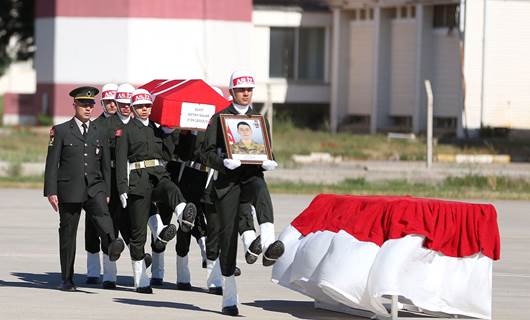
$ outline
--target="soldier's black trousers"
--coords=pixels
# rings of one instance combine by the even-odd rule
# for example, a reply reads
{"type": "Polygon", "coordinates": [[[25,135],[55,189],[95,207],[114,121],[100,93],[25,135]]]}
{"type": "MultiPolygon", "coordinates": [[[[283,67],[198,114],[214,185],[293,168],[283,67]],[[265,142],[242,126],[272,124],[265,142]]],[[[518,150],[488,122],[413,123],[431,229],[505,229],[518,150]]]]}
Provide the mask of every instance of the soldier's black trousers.
{"type": "Polygon", "coordinates": [[[220,225],[220,255],[219,255],[222,274],[225,276],[233,276],[235,269],[236,263],[238,236],[238,230],[246,228],[240,226],[243,222],[240,220],[248,216],[249,204],[255,205],[259,223],[268,222],[273,222],[272,202],[265,182],[263,178],[257,177],[248,182],[236,185],[221,199],[215,199],[215,204],[216,210],[219,215],[220,225]]]}
{"type": "Polygon", "coordinates": [[[173,182],[166,178],[164,178],[158,181],[155,177],[150,176],[149,187],[146,193],[142,196],[130,194],[128,201],[128,210],[130,221],[130,252],[132,260],[138,261],[143,259],[145,254],[144,247],[146,242],[147,230],[147,221],[152,212],[151,208],[152,202],[172,208],[174,210],[179,203],[186,202],[179,189],[173,182]]]}
{"type": "MultiPolygon", "coordinates": [[[[129,218],[127,215],[127,208],[123,209],[116,186],[116,173],[114,168],[112,168],[111,175],[111,192],[110,201],[108,205],[110,214],[114,227],[114,234],[116,238],[121,231],[122,237],[126,244],[129,244],[130,238],[130,233],[129,218]]],[[[96,253],[100,251],[100,240],[99,235],[95,226],[87,215],[85,217],[85,248],[88,253],[96,253]]]]}
{"type": "MultiPolygon", "coordinates": [[[[179,184],[178,182],[178,177],[180,169],[180,166],[172,166],[167,168],[171,176],[174,183],[177,183],[184,197],[187,201],[195,204],[197,208],[197,215],[191,232],[183,232],[180,228],[177,230],[176,243],[176,251],[179,256],[183,257],[188,254],[192,235],[197,241],[201,238],[207,235],[206,222],[204,216],[204,207],[200,200],[204,192],[207,177],[207,173],[199,171],[189,167],[185,167],[179,184]]],[[[174,208],[167,207],[164,204],[156,203],[163,222],[166,225],[170,223],[174,208]]],[[[152,248],[154,252],[161,253],[155,249],[152,242],[152,248]]]]}
{"type": "Polygon", "coordinates": [[[114,228],[107,204],[106,200],[106,196],[102,191],[93,197],[81,203],[59,203],[59,214],[60,218],[59,229],[59,234],[60,256],[62,279],[63,281],[72,280],[74,272],[73,268],[74,264],[76,249],[76,239],[77,231],[81,210],[84,209],[86,214],[93,223],[97,230],[102,242],[103,253],[108,254],[108,244],[115,239],[114,228]]]}
{"type": "MultiPolygon", "coordinates": [[[[219,256],[220,247],[219,243],[221,238],[221,223],[220,216],[216,211],[215,205],[211,204],[204,204],[205,210],[207,235],[206,242],[206,249],[207,259],[212,261],[216,260],[219,256]]],[[[251,211],[250,203],[240,203],[238,213],[238,231],[241,236],[245,231],[254,230],[254,223],[251,211]]]]}

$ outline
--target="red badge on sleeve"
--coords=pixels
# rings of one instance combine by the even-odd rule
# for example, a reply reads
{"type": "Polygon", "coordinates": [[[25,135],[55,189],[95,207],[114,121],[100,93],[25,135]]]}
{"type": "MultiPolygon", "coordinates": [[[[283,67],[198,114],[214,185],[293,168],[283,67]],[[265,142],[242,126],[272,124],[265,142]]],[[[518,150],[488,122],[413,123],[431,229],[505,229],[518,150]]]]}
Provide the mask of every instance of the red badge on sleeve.
{"type": "Polygon", "coordinates": [[[123,131],[121,130],[123,129],[117,129],[115,132],[115,136],[118,137],[122,136],[123,131]]]}

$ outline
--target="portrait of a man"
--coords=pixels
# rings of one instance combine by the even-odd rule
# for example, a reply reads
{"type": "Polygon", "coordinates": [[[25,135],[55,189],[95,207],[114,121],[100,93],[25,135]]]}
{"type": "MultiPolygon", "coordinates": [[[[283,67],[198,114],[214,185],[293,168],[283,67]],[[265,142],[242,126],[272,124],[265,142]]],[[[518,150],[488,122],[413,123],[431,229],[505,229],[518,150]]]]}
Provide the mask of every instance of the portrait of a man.
{"type": "Polygon", "coordinates": [[[270,139],[268,133],[268,129],[262,115],[221,115],[221,120],[228,158],[242,161],[242,163],[253,164],[259,164],[263,161],[272,159],[272,151],[270,145],[270,139]]]}
{"type": "Polygon", "coordinates": [[[237,132],[240,138],[232,147],[232,153],[239,154],[261,154],[265,153],[265,144],[256,142],[252,139],[253,133],[252,127],[249,123],[244,121],[240,121],[237,125],[237,132]]]}

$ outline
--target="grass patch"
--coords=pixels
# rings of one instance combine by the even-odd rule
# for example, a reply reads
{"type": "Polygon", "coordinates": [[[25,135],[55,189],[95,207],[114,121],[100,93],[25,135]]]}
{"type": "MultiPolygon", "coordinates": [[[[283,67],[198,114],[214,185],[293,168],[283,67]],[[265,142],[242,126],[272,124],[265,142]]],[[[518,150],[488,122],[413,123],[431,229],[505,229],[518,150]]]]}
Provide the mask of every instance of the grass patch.
{"type": "Polygon", "coordinates": [[[42,189],[44,184],[43,181],[43,176],[11,176],[7,177],[0,177],[0,188],[7,188],[42,189]]]}
{"type": "MultiPolygon", "coordinates": [[[[276,158],[281,162],[290,161],[293,154],[309,154],[313,152],[327,152],[334,156],[341,156],[348,159],[365,160],[425,160],[426,152],[426,144],[423,138],[412,140],[390,140],[383,134],[360,134],[342,133],[332,134],[328,132],[298,128],[290,120],[274,121],[273,132],[273,148],[276,158]]],[[[449,144],[438,144],[435,148],[435,153],[452,154],[462,153],[466,154],[497,153],[490,145],[477,145],[473,146],[449,144]]]]}
{"type": "Polygon", "coordinates": [[[44,162],[45,160],[49,139],[48,130],[37,130],[26,127],[13,127],[7,128],[0,135],[0,160],[13,163],[30,162],[44,162]]]}
{"type": "Polygon", "coordinates": [[[513,179],[505,177],[500,177],[490,176],[486,177],[480,176],[468,176],[464,177],[449,177],[440,183],[429,183],[409,182],[405,180],[390,180],[373,182],[369,182],[364,179],[348,179],[336,184],[320,184],[273,181],[269,183],[269,189],[275,193],[306,194],[331,193],[342,194],[375,195],[408,195],[422,197],[447,198],[454,199],[499,199],[522,200],[530,200],[530,182],[522,179],[513,179]]]}

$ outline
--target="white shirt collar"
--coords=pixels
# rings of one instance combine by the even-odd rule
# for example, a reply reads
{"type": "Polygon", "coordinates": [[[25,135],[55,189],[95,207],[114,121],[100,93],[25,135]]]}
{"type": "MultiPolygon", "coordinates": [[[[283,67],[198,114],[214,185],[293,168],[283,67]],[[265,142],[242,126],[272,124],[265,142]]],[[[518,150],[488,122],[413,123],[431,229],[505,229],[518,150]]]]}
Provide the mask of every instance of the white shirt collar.
{"type": "MultiPolygon", "coordinates": [[[[76,117],[74,117],[74,121],[75,121],[79,129],[81,134],[83,134],[83,130],[84,131],[82,126],[83,122],[81,121],[76,117]]],[[[87,132],[90,125],[90,120],[85,123],[87,127],[87,132]]]]}
{"type": "Polygon", "coordinates": [[[145,126],[148,126],[149,124],[149,119],[146,119],[144,120],[140,118],[137,119],[145,126]]]}
{"type": "Polygon", "coordinates": [[[129,116],[125,116],[120,113],[117,113],[119,117],[122,122],[122,123],[126,124],[130,121],[131,117],[129,116]]]}
{"type": "Polygon", "coordinates": [[[245,106],[234,103],[233,104],[235,108],[238,112],[240,114],[246,114],[247,112],[251,107],[251,105],[250,104],[245,106]]]}

